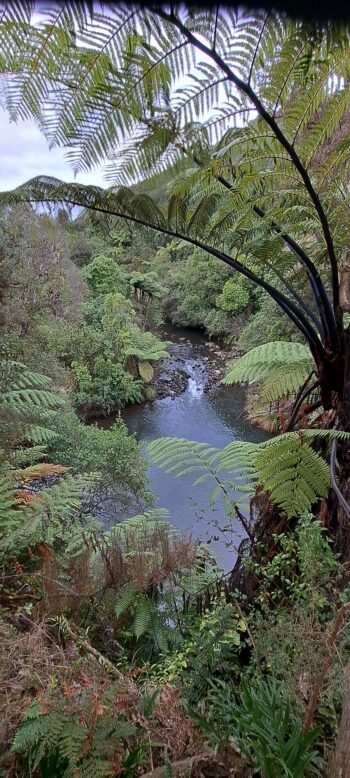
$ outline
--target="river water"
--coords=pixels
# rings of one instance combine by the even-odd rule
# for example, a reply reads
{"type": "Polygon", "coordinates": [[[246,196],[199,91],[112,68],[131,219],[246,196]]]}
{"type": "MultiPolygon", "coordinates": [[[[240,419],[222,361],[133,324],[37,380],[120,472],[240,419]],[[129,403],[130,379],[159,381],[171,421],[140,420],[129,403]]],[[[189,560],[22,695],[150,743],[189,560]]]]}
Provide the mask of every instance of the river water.
{"type": "MultiPolygon", "coordinates": [[[[161,437],[179,437],[208,443],[220,449],[234,440],[260,442],[268,437],[266,433],[250,424],[244,415],[245,391],[242,387],[220,387],[208,390],[208,364],[211,354],[208,342],[197,332],[167,325],[165,336],[172,341],[170,363],[167,359],[167,374],[177,370],[184,370],[188,375],[186,390],[182,394],[126,408],[122,414],[129,431],[135,433],[139,442],[146,442],[161,437]]],[[[234,520],[230,537],[222,534],[219,529],[225,524],[224,505],[219,502],[214,509],[208,505],[213,484],[208,481],[193,488],[195,476],[189,475],[178,479],[152,464],[148,471],[150,485],[155,497],[155,507],[168,509],[171,523],[182,530],[191,532],[193,536],[211,544],[219,564],[227,569],[234,563],[235,549],[244,535],[239,523],[234,520]],[[231,543],[230,548],[226,546],[227,540],[231,543]]],[[[110,416],[108,424],[113,421],[110,416]]]]}

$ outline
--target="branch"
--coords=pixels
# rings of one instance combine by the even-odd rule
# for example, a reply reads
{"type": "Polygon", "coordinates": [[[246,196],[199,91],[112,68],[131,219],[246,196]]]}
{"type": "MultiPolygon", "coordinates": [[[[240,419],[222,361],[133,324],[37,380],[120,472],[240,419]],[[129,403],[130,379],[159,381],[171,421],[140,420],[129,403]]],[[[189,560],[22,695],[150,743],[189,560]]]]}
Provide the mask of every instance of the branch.
{"type": "Polygon", "coordinates": [[[327,217],[318,194],[314,188],[308,173],[294,147],[285,136],[276,120],[267,110],[251,86],[238,77],[218,53],[199,40],[173,12],[168,13],[163,9],[158,7],[154,8],[151,4],[150,8],[154,13],[175,26],[193,46],[203,52],[206,56],[210,57],[236,87],[248,97],[258,113],[270,128],[278,141],[287,152],[300,176],[318,215],[327,248],[331,267],[333,294],[333,304],[336,314],[338,325],[341,324],[341,312],[339,306],[339,289],[338,268],[335,250],[327,217]]]}
{"type": "Polygon", "coordinates": [[[312,320],[316,327],[321,336],[322,334],[322,323],[318,320],[316,315],[313,312],[306,304],[298,293],[290,283],[283,276],[270,262],[266,263],[275,274],[280,281],[286,288],[294,298],[306,315],[312,320]]]}
{"type": "Polygon", "coordinates": [[[63,634],[68,634],[72,641],[82,650],[89,654],[95,659],[96,659],[100,666],[104,667],[107,671],[122,680],[124,677],[120,670],[111,662],[105,657],[87,641],[73,631],[69,624],[67,619],[63,617],[59,621],[59,626],[62,619],[64,619],[62,630],[63,634]]]}
{"type": "Polygon", "coordinates": [[[217,28],[218,18],[219,8],[219,4],[218,2],[216,9],[215,19],[214,30],[213,42],[212,46],[212,50],[215,51],[216,44],[217,28]]]}
{"type": "MultiPolygon", "coordinates": [[[[318,271],[315,265],[305,252],[293,238],[283,231],[273,220],[270,225],[280,236],[292,252],[298,256],[301,264],[306,270],[318,309],[320,313],[322,326],[322,332],[325,342],[329,341],[329,343],[336,342],[338,337],[336,323],[331,305],[318,271]]],[[[232,190],[232,184],[223,176],[212,173],[218,182],[222,184],[226,189],[232,190]]],[[[266,213],[258,205],[252,205],[253,211],[261,218],[266,219],[266,213]]],[[[196,155],[192,155],[192,160],[200,167],[204,167],[201,161],[196,155]]],[[[184,146],[180,147],[185,156],[190,156],[184,146]]],[[[318,328],[313,314],[308,308],[308,313],[318,328]]],[[[305,304],[301,305],[305,311],[305,304]]]]}
{"type": "Polygon", "coordinates": [[[252,60],[248,77],[248,85],[250,85],[251,80],[255,63],[257,57],[258,51],[262,38],[265,28],[271,12],[270,8],[266,14],[264,20],[258,39],[257,43],[252,60]]]}
{"type": "Polygon", "coordinates": [[[336,460],[337,444],[337,440],[334,438],[331,449],[330,467],[331,481],[333,489],[337,497],[339,502],[345,513],[348,519],[350,519],[350,507],[349,505],[343,496],[338,486],[336,478],[336,460]]]}
{"type": "Polygon", "coordinates": [[[326,639],[326,645],[329,650],[323,661],[322,667],[319,675],[315,683],[314,687],[307,709],[303,731],[305,735],[308,732],[311,726],[314,714],[322,689],[324,681],[329,671],[331,660],[331,650],[334,646],[339,632],[341,628],[346,610],[350,609],[350,602],[345,602],[340,608],[335,619],[333,628],[326,639]]]}
{"type": "Polygon", "coordinates": [[[309,375],[304,383],[301,387],[298,393],[294,404],[289,422],[287,428],[286,432],[292,430],[295,421],[299,410],[303,402],[306,398],[313,390],[319,386],[319,380],[317,380],[308,386],[310,379],[314,372],[313,370],[309,375]]]}
{"type": "MultiPolygon", "coordinates": [[[[77,185],[66,185],[57,180],[51,179],[48,184],[41,181],[39,176],[38,182],[43,188],[40,194],[35,193],[31,194],[25,185],[14,191],[14,197],[29,202],[65,202],[70,204],[106,214],[110,214],[161,233],[184,241],[202,250],[219,259],[265,290],[290,318],[306,339],[317,365],[324,360],[325,354],[322,344],[316,331],[302,312],[289,298],[240,262],[225,253],[194,238],[175,230],[169,228],[159,222],[154,223],[130,214],[120,212],[113,203],[113,192],[109,191],[105,192],[98,187],[91,187],[81,191],[77,185]],[[62,185],[62,190],[52,192],[53,187],[58,183],[62,185]],[[105,196],[105,203],[96,199],[101,196],[101,191],[105,196]]],[[[37,182],[34,178],[29,184],[37,182]]],[[[6,194],[2,198],[6,200],[6,194]]],[[[163,218],[160,212],[159,217],[163,218]]]]}

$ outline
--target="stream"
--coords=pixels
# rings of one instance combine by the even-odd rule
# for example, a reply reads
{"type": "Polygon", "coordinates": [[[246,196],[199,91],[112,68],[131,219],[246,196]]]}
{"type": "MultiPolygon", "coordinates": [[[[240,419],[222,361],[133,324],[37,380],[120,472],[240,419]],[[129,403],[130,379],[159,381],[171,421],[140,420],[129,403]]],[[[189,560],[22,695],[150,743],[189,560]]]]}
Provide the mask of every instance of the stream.
{"type": "MultiPolygon", "coordinates": [[[[184,370],[187,375],[187,386],[182,393],[127,408],[121,413],[130,432],[135,433],[141,443],[161,437],[180,437],[207,443],[220,449],[234,440],[257,442],[267,439],[267,434],[249,423],[244,414],[245,389],[241,387],[210,386],[208,365],[211,352],[210,345],[201,334],[196,331],[166,325],[162,335],[173,342],[169,348],[170,356],[164,367],[164,380],[169,382],[169,393],[172,389],[171,377],[184,370]]],[[[227,548],[219,527],[225,523],[224,508],[220,501],[212,508],[209,502],[213,484],[209,479],[203,484],[193,487],[195,474],[178,478],[151,464],[148,471],[150,486],[155,496],[155,507],[168,509],[170,522],[178,528],[205,542],[210,541],[218,564],[228,570],[233,566],[238,545],[245,535],[238,521],[232,521],[231,546],[227,548]]],[[[105,427],[113,424],[114,416],[103,421],[105,427]]]]}

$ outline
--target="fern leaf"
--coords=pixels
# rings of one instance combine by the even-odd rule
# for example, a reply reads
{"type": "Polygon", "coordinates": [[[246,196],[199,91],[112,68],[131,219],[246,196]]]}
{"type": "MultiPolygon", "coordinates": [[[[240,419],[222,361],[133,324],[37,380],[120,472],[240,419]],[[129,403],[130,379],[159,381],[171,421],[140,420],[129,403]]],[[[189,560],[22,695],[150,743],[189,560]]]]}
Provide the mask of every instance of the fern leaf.
{"type": "Polygon", "coordinates": [[[304,361],[296,362],[271,368],[266,378],[264,379],[262,389],[259,396],[259,403],[265,403],[273,402],[281,398],[296,394],[306,381],[310,375],[310,359],[304,361]]]}
{"type": "Polygon", "coordinates": [[[139,597],[137,602],[133,625],[134,632],[137,639],[144,635],[151,621],[152,609],[149,601],[147,597],[139,597]]]}
{"type": "Polygon", "coordinates": [[[136,584],[132,581],[124,586],[119,594],[115,609],[116,616],[119,617],[124,613],[133,602],[135,598],[136,590],[136,584]]]}
{"type": "Polygon", "coordinates": [[[266,378],[272,369],[292,365],[299,365],[311,372],[314,363],[308,347],[303,344],[290,342],[278,341],[274,341],[255,348],[233,363],[233,364],[223,381],[224,384],[230,384],[242,382],[254,383],[266,378]]]}

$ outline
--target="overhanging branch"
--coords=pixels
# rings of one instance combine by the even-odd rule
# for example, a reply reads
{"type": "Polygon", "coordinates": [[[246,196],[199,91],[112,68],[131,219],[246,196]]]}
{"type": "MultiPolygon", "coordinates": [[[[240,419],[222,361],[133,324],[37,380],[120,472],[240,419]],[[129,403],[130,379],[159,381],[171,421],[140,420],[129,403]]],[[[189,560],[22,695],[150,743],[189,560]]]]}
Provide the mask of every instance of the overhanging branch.
{"type": "MultiPolygon", "coordinates": [[[[119,210],[119,204],[113,203],[113,193],[107,191],[105,201],[98,201],[97,197],[102,190],[98,187],[86,188],[85,198],[80,190],[81,195],[79,198],[79,190],[76,185],[66,185],[57,180],[56,184],[61,184],[62,189],[53,190],[52,178],[49,183],[43,182],[44,189],[40,192],[30,191],[29,185],[34,182],[30,182],[11,193],[13,201],[20,200],[30,202],[64,202],[91,210],[112,215],[186,242],[204,251],[217,258],[265,290],[289,317],[306,339],[317,364],[324,359],[324,349],[317,333],[301,310],[285,295],[240,262],[221,251],[197,239],[167,227],[163,224],[151,222],[130,213],[126,213],[119,210]]],[[[38,185],[42,183],[39,178],[38,185]]]]}
{"type": "Polygon", "coordinates": [[[332,237],[327,217],[318,194],[314,188],[307,170],[301,161],[294,147],[288,140],[282,131],[274,116],[269,113],[252,88],[250,84],[246,83],[235,74],[230,67],[217,52],[209,47],[195,36],[173,11],[168,12],[162,8],[149,5],[151,11],[176,27],[192,45],[211,59],[227,76],[234,85],[249,98],[258,113],[270,128],[278,141],[286,151],[299,174],[314,206],[318,216],[327,248],[331,268],[333,297],[333,304],[338,327],[341,327],[342,318],[339,303],[339,289],[338,266],[332,237]]]}

